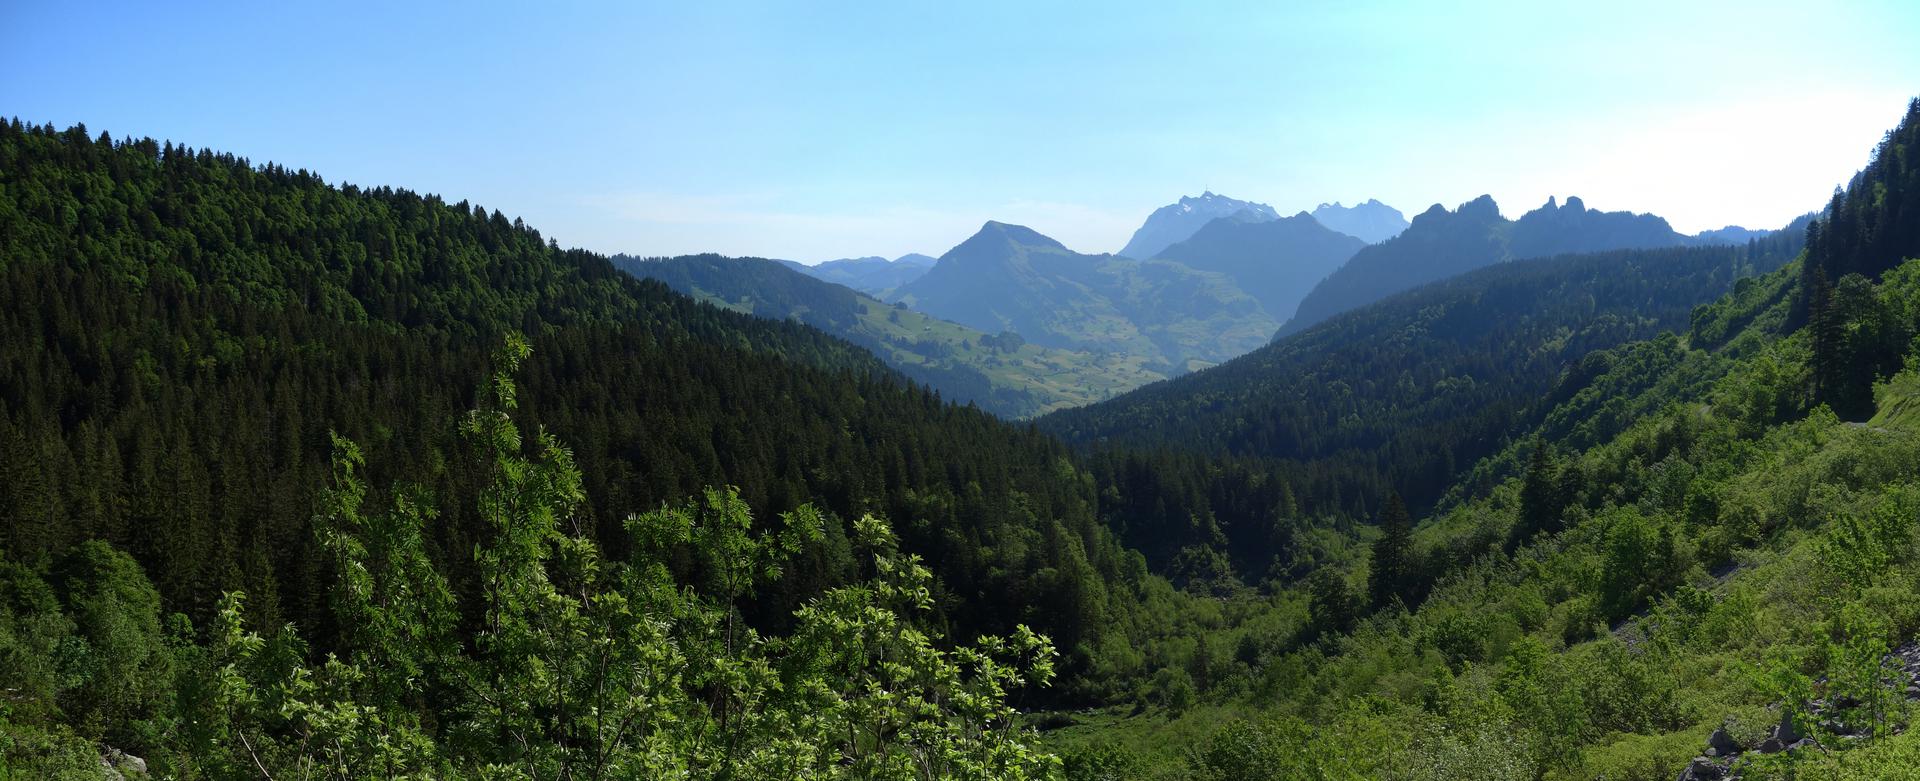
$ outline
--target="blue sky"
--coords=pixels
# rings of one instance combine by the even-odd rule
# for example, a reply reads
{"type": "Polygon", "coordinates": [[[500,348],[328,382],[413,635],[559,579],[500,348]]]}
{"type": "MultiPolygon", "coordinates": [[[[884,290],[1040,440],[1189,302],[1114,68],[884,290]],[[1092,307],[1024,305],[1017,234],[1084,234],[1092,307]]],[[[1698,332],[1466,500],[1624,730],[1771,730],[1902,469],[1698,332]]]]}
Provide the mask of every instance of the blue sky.
{"type": "Polygon", "coordinates": [[[1253,2],[1249,3],[723,3],[493,4],[87,3],[0,2],[0,115],[178,141],[319,171],[330,180],[399,186],[474,201],[521,217],[564,244],[649,255],[712,251],[816,261],[843,256],[945,251],[990,218],[1026,224],[1083,251],[1115,251],[1151,209],[1202,189],[1269,203],[1284,212],[1376,197],[1409,213],[1490,193],[1512,217],[1553,196],[1581,195],[1591,207],[1655,212],[1687,232],[1733,223],[1772,227],[1816,206],[1860,164],[1920,87],[1920,2],[1544,3],[1253,2]]]}

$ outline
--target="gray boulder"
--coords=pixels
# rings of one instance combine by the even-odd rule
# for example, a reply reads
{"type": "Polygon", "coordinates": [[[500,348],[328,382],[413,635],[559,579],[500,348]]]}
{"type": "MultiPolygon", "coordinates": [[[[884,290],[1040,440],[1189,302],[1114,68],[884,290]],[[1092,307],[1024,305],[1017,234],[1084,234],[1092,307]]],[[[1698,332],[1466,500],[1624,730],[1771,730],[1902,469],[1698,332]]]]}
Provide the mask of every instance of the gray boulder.
{"type": "Polygon", "coordinates": [[[1783,712],[1781,723],[1775,726],[1770,734],[1770,738],[1779,740],[1784,744],[1792,744],[1806,737],[1805,731],[1800,728],[1791,712],[1783,712]]]}
{"type": "Polygon", "coordinates": [[[128,754],[118,749],[109,747],[99,757],[104,778],[116,780],[131,778],[145,778],[148,774],[147,764],[143,758],[128,754]]]}
{"type": "Polygon", "coordinates": [[[1768,737],[1757,748],[1762,754],[1771,754],[1788,750],[1807,737],[1798,726],[1790,712],[1784,712],[1780,723],[1771,730],[1768,737]]]}
{"type": "Polygon", "coordinates": [[[1726,777],[1727,769],[1705,757],[1696,757],[1679,776],[1678,781],[1720,781],[1726,777]]]}
{"type": "Polygon", "coordinates": [[[1725,757],[1735,755],[1743,751],[1744,747],[1731,737],[1724,726],[1715,730],[1710,736],[1708,742],[1708,757],[1725,757]]]}

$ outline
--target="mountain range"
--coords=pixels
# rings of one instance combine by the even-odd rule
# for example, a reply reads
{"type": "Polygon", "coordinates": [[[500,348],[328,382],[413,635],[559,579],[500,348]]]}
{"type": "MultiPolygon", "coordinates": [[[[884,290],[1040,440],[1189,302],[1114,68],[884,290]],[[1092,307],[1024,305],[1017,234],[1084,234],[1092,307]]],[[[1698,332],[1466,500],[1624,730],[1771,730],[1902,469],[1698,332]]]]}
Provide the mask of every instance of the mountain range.
{"type": "Polygon", "coordinates": [[[1334,315],[1413,287],[1500,262],[1570,253],[1696,245],[1742,243],[1754,235],[1736,226],[1692,237],[1675,232],[1665,220],[1654,215],[1591,210],[1577,197],[1569,197],[1563,206],[1553,198],[1516,221],[1504,218],[1492,197],[1483,195],[1450,211],[1437,204],[1415,217],[1410,226],[1397,236],[1362,250],[1305,295],[1293,317],[1274,335],[1276,339],[1297,333],[1334,315]]]}
{"type": "Polygon", "coordinates": [[[878,256],[832,260],[813,265],[809,265],[793,261],[779,261],[788,267],[807,275],[829,282],[842,285],[870,295],[880,296],[917,278],[933,266],[937,259],[923,254],[911,253],[891,260],[878,256]]]}
{"type": "MultiPolygon", "coordinates": [[[[1070,351],[1138,358],[1120,376],[1175,375],[1224,361],[1337,314],[1409,288],[1504,261],[1572,253],[1743,242],[1756,234],[1734,227],[1693,237],[1681,235],[1656,215],[1591,210],[1578,198],[1554,199],[1512,221],[1503,217],[1493,199],[1485,195],[1450,211],[1436,205],[1397,232],[1398,212],[1374,199],[1350,208],[1332,204],[1281,219],[1267,206],[1207,192],[1155,210],[1136,233],[1128,251],[1149,256],[1080,254],[1030,228],[993,222],[940,257],[929,270],[875,296],[988,335],[1011,331],[1038,345],[1070,351]],[[1376,244],[1326,226],[1329,220],[1383,240],[1376,244]]],[[[838,262],[834,274],[850,270],[893,271],[903,263],[868,259],[838,262]]],[[[1101,384],[1101,393],[1124,385],[1101,384]]]]}

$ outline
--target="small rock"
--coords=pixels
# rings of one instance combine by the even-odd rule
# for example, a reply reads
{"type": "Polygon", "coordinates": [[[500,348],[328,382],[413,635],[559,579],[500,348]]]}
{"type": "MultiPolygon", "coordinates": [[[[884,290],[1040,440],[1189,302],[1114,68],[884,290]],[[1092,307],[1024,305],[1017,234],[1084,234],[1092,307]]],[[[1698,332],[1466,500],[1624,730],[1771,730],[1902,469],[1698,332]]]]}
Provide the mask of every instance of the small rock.
{"type": "Polygon", "coordinates": [[[1719,781],[1726,777],[1726,769],[1704,757],[1696,757],[1679,776],[1678,781],[1719,781]]]}
{"type": "Polygon", "coordinates": [[[1802,738],[1787,746],[1786,750],[1790,752],[1808,748],[1816,748],[1820,745],[1811,738],[1802,738]]]}
{"type": "Polygon", "coordinates": [[[100,761],[108,779],[123,779],[129,774],[136,778],[146,777],[147,773],[147,764],[143,758],[128,754],[116,748],[108,747],[104,753],[100,755],[100,761]]]}
{"type": "Polygon", "coordinates": [[[1777,738],[1770,737],[1762,741],[1756,748],[1759,753],[1766,754],[1773,754],[1785,750],[1786,745],[1777,738]]]}
{"type": "Polygon", "coordinates": [[[1804,731],[1799,727],[1791,712],[1783,714],[1781,722],[1770,731],[1770,738],[1778,741],[1783,745],[1790,745],[1805,737],[1804,731]]]}
{"type": "Polygon", "coordinates": [[[1729,735],[1724,726],[1715,730],[1708,738],[1709,756],[1729,756],[1737,754],[1745,749],[1729,735]]]}

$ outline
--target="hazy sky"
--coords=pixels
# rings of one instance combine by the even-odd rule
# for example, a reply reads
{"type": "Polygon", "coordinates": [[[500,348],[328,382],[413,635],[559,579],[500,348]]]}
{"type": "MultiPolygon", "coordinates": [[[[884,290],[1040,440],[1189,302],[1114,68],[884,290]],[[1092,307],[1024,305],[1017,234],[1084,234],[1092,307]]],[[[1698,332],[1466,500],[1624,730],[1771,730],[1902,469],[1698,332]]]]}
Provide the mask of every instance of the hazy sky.
{"type": "Polygon", "coordinates": [[[1553,196],[1580,195],[1594,208],[1657,212],[1688,233],[1732,223],[1771,228],[1817,206],[1860,165],[1920,86],[1920,2],[1888,2],[1284,3],[731,3],[485,4],[104,3],[0,0],[0,115],[189,143],[318,171],[330,181],[402,187],[480,203],[526,220],[563,244],[644,255],[713,251],[814,261],[861,254],[941,253],[991,219],[1026,224],[1083,251],[1115,251],[1153,208],[1204,188],[1291,211],[1376,197],[1409,214],[1491,193],[1513,217],[1553,196]]]}

